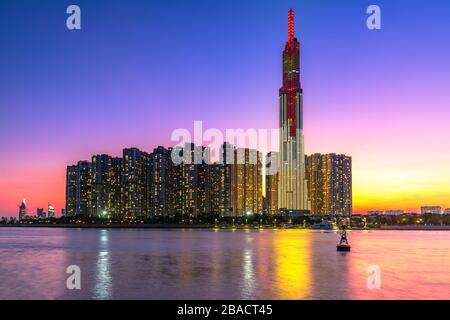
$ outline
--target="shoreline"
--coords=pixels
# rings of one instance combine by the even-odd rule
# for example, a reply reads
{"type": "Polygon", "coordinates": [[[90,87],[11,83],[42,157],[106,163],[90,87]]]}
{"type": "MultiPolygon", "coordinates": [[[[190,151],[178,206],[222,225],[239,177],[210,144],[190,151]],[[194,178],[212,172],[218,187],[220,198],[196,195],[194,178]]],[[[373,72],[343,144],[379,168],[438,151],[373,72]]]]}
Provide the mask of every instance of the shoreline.
{"type": "MultiPolygon", "coordinates": [[[[225,230],[242,230],[246,231],[251,230],[304,230],[327,231],[340,231],[337,229],[333,230],[321,229],[313,229],[301,227],[287,228],[265,226],[261,228],[257,227],[244,226],[230,227],[217,227],[213,225],[194,225],[172,224],[113,224],[109,225],[101,224],[0,224],[0,228],[62,228],[103,229],[202,229],[225,230]]],[[[402,226],[396,226],[382,226],[379,228],[351,228],[347,230],[351,231],[353,230],[380,231],[450,231],[450,225],[436,226],[437,225],[425,226],[408,225],[402,226]]]]}

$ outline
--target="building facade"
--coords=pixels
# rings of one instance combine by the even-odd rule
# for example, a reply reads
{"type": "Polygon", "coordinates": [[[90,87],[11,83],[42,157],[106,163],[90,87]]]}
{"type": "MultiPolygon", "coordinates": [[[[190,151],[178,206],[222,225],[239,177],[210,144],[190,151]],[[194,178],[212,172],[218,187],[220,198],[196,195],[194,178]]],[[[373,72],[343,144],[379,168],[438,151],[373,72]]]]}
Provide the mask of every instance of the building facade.
{"type": "Polygon", "coordinates": [[[171,208],[177,216],[181,217],[186,220],[210,213],[210,199],[209,176],[209,168],[210,158],[209,149],[202,146],[197,146],[192,143],[187,143],[182,147],[175,147],[172,152],[176,154],[180,161],[172,162],[171,179],[172,185],[171,208]]]}
{"type": "Polygon", "coordinates": [[[148,218],[148,181],[148,153],[142,151],[136,148],[128,148],[123,150],[121,179],[122,191],[122,209],[121,216],[124,218],[148,218]]]}
{"type": "Polygon", "coordinates": [[[442,208],[439,206],[422,206],[421,209],[421,214],[441,214],[442,212],[442,208]]]}
{"type": "Polygon", "coordinates": [[[24,198],[19,206],[19,220],[20,220],[24,219],[27,214],[26,200],[24,198]]]}
{"type": "Polygon", "coordinates": [[[92,188],[92,214],[96,216],[106,216],[110,215],[111,202],[112,190],[111,182],[112,172],[112,157],[104,154],[102,155],[94,155],[92,158],[92,179],[93,183],[92,188]]]}
{"type": "Polygon", "coordinates": [[[67,167],[66,172],[66,205],[65,212],[68,217],[77,215],[77,185],[78,165],[72,165],[67,167]]]}
{"type": "Polygon", "coordinates": [[[233,183],[232,183],[234,191],[233,196],[234,208],[234,216],[242,216],[248,213],[262,213],[262,157],[260,152],[254,149],[242,148],[235,149],[235,163],[233,173],[233,183]]]}
{"type": "Polygon", "coordinates": [[[172,216],[170,205],[171,186],[172,187],[170,174],[172,170],[171,148],[167,149],[161,146],[160,147],[155,148],[151,154],[149,154],[149,158],[148,189],[149,193],[148,198],[149,202],[148,206],[150,217],[161,217],[172,216]]]}
{"type": "Polygon", "coordinates": [[[213,216],[225,217],[229,217],[233,216],[233,209],[234,205],[233,200],[233,196],[234,192],[233,187],[233,171],[235,167],[234,162],[234,147],[230,144],[225,142],[220,149],[219,159],[217,163],[213,163],[209,167],[210,204],[210,211],[213,216]]]}
{"type": "Polygon", "coordinates": [[[123,158],[117,158],[106,155],[94,155],[90,161],[79,161],[76,165],[68,166],[66,174],[66,205],[65,212],[68,217],[79,215],[87,217],[97,217],[121,219],[136,219],[176,217],[186,221],[196,218],[217,216],[222,217],[242,216],[247,213],[262,213],[262,160],[261,153],[252,149],[236,149],[229,143],[223,144],[219,156],[219,161],[211,165],[209,148],[188,143],[182,147],[171,148],[157,147],[149,154],[135,148],[123,149],[123,158]]]}
{"type": "Polygon", "coordinates": [[[92,176],[92,164],[88,161],[79,161],[77,165],[76,186],[76,196],[75,200],[76,210],[76,215],[91,216],[93,212],[92,201],[92,185],[93,181],[92,176]]]}
{"type": "Polygon", "coordinates": [[[278,161],[276,156],[274,152],[268,152],[266,159],[266,164],[265,187],[265,195],[266,213],[270,215],[277,214],[278,212],[278,183],[279,175],[278,171],[272,172],[272,165],[273,167],[272,161],[278,161]]]}
{"type": "Polygon", "coordinates": [[[42,219],[42,220],[46,219],[46,211],[45,213],[44,208],[37,208],[36,216],[38,219],[42,219]]]}
{"type": "Polygon", "coordinates": [[[308,196],[311,208],[311,213],[315,215],[352,215],[352,166],[351,157],[341,154],[314,154],[306,157],[306,177],[308,185],[308,196]]]}
{"type": "Polygon", "coordinates": [[[55,218],[55,208],[50,204],[48,204],[48,208],[47,212],[48,216],[49,219],[54,218],[55,218]]]}

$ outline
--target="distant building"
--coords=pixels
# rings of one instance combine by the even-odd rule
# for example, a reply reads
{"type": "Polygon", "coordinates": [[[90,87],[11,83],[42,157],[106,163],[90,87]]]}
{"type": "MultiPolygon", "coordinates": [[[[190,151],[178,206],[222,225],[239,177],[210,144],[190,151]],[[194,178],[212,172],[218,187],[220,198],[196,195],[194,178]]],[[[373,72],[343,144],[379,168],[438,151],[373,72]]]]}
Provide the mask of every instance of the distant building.
{"type": "Polygon", "coordinates": [[[61,210],[61,217],[66,217],[67,213],[66,214],[66,210],[67,209],[63,208],[61,210]]]}
{"type": "Polygon", "coordinates": [[[36,218],[41,219],[46,219],[46,213],[43,208],[37,208],[36,218]]]}
{"type": "Polygon", "coordinates": [[[439,206],[424,206],[422,207],[421,208],[421,214],[441,214],[442,212],[442,208],[439,206]]]}
{"type": "Polygon", "coordinates": [[[444,210],[443,214],[448,215],[450,214],[450,208],[448,208],[444,210]]]}
{"type": "Polygon", "coordinates": [[[375,216],[382,215],[383,213],[383,211],[375,210],[371,210],[373,211],[369,211],[366,213],[370,216],[375,216]]]}
{"type": "Polygon", "coordinates": [[[266,195],[265,200],[267,210],[266,214],[270,215],[278,213],[279,209],[278,208],[278,182],[279,176],[278,167],[273,170],[278,160],[278,153],[274,152],[270,152],[267,154],[266,161],[265,191],[266,195]]]}
{"type": "Polygon", "coordinates": [[[352,164],[351,157],[341,154],[316,154],[318,153],[306,157],[306,176],[308,187],[308,198],[310,205],[312,215],[352,215],[352,164]]]}
{"type": "Polygon", "coordinates": [[[24,219],[27,213],[26,202],[26,201],[27,200],[23,199],[19,207],[19,220],[20,220],[24,219]]]}
{"type": "Polygon", "coordinates": [[[385,215],[394,216],[402,215],[404,214],[404,210],[387,210],[386,212],[385,210],[385,215]]]}
{"type": "Polygon", "coordinates": [[[51,218],[55,218],[55,208],[50,204],[48,204],[48,216],[49,220],[51,218]]]}

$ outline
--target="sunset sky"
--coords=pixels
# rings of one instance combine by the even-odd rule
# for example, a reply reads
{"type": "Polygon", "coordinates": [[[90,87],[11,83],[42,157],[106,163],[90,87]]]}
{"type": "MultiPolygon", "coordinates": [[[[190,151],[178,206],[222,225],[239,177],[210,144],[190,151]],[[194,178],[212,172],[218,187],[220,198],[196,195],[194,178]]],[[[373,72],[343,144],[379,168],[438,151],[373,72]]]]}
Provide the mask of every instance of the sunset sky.
{"type": "Polygon", "coordinates": [[[344,153],[353,157],[353,205],[355,214],[371,210],[400,209],[418,211],[421,205],[450,206],[450,42],[450,1],[368,1],[312,0],[240,1],[220,0],[88,1],[0,1],[0,216],[16,216],[22,197],[27,199],[29,214],[35,214],[37,206],[46,208],[49,202],[55,206],[58,216],[65,201],[65,166],[101,153],[120,156],[123,147],[137,147],[148,152],[158,145],[171,146],[170,135],[175,128],[192,129],[194,120],[202,120],[204,128],[241,128],[269,129],[278,127],[278,90],[281,85],[281,53],[287,37],[287,11],[292,7],[296,14],[295,32],[301,46],[301,81],[304,93],[305,153],[344,153]],[[371,31],[366,28],[366,7],[374,2],[382,8],[382,30],[371,31]],[[66,27],[66,7],[78,3],[82,12],[82,31],[69,31],[66,27]]]}

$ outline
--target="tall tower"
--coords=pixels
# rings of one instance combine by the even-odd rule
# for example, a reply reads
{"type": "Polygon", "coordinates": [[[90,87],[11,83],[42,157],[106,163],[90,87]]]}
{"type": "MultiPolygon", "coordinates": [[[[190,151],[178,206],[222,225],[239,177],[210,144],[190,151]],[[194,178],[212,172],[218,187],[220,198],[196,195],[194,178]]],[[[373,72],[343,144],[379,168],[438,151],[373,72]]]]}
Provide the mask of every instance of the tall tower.
{"type": "Polygon", "coordinates": [[[19,207],[19,220],[23,220],[25,217],[27,213],[26,202],[25,197],[22,201],[20,206],[19,207]]]}
{"type": "Polygon", "coordinates": [[[307,197],[307,187],[305,179],[305,163],[304,148],[303,125],[303,112],[302,91],[300,81],[300,46],[298,41],[294,36],[294,12],[291,8],[288,13],[288,38],[283,53],[283,81],[282,86],[279,91],[280,118],[279,171],[278,205],[279,209],[298,210],[305,210],[309,209],[307,197]]]}

